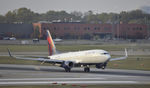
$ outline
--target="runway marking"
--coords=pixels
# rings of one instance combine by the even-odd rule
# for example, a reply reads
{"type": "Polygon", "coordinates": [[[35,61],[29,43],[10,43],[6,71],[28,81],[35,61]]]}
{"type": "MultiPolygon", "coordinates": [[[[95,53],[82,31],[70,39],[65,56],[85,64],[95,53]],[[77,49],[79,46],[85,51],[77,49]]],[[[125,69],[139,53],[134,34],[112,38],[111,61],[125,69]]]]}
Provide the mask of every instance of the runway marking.
{"type": "Polygon", "coordinates": [[[91,74],[85,76],[93,77],[91,76],[96,77],[136,77],[134,76],[130,76],[126,75],[128,76],[116,75],[107,75],[109,74],[102,75],[104,74],[98,75],[94,75],[94,76],[91,74]]]}
{"type": "Polygon", "coordinates": [[[18,80],[91,80],[89,79],[93,80],[100,79],[105,79],[103,78],[21,78],[19,79],[0,79],[0,81],[10,81],[8,80],[12,81],[15,80],[13,81],[18,80]]]}
{"type": "Polygon", "coordinates": [[[63,84],[61,83],[70,84],[88,84],[86,85],[95,84],[139,84],[139,82],[133,81],[39,81],[41,82],[37,81],[39,82],[0,82],[0,85],[34,85],[32,84],[36,85],[47,84],[53,84],[54,82],[58,84],[63,84]]]}

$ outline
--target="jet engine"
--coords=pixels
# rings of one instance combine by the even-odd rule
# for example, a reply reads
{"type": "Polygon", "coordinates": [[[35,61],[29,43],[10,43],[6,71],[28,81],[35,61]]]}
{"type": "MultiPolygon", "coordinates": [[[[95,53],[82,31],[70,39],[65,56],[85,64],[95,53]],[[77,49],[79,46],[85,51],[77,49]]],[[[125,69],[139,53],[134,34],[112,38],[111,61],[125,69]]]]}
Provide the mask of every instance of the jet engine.
{"type": "Polygon", "coordinates": [[[72,68],[74,65],[74,63],[70,61],[65,61],[62,65],[62,67],[67,67],[72,68]]]}

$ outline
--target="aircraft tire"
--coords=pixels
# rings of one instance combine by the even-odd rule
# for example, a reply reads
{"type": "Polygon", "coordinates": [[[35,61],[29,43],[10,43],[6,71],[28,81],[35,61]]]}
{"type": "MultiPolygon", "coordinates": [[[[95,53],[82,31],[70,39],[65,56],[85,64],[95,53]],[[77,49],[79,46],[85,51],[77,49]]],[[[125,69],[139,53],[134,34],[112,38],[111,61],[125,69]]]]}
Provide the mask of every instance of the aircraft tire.
{"type": "Polygon", "coordinates": [[[71,68],[67,67],[65,67],[65,71],[68,72],[72,71],[71,70],[71,68]]]}
{"type": "Polygon", "coordinates": [[[85,67],[84,70],[84,72],[90,72],[90,68],[89,67],[85,67]]]}

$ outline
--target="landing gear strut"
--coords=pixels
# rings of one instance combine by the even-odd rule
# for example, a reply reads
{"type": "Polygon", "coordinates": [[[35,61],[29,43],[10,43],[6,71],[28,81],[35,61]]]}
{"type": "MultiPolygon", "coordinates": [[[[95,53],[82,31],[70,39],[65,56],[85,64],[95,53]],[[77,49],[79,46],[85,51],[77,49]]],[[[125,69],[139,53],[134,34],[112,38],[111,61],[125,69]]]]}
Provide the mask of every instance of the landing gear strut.
{"type": "Polygon", "coordinates": [[[89,67],[85,67],[84,70],[84,72],[90,72],[90,68],[89,67]]]}
{"type": "Polygon", "coordinates": [[[107,67],[107,62],[106,64],[105,62],[102,68],[103,69],[105,69],[106,65],[107,67]]]}
{"type": "Polygon", "coordinates": [[[71,68],[67,67],[64,68],[66,72],[70,72],[71,70],[71,68]]]}

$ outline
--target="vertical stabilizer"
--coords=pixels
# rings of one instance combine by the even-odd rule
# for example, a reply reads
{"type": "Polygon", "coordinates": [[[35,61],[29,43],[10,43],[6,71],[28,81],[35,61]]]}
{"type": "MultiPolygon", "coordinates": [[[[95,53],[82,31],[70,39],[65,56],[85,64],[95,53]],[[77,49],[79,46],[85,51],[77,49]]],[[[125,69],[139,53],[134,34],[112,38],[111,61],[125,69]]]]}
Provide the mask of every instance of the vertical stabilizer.
{"type": "Polygon", "coordinates": [[[49,54],[50,56],[54,54],[56,54],[56,50],[54,42],[52,39],[51,35],[48,29],[47,31],[46,29],[47,35],[48,46],[49,54]]]}

